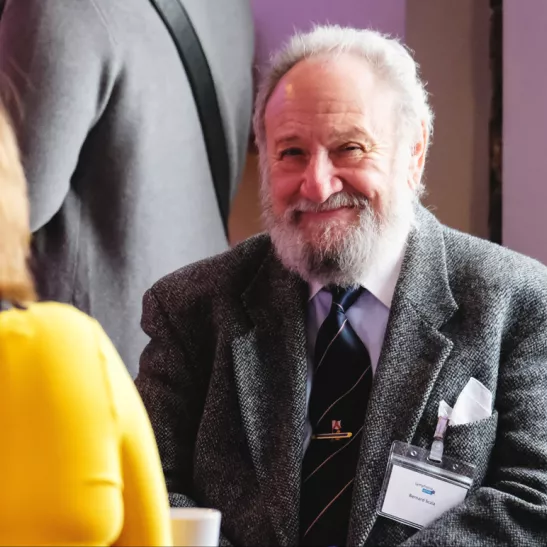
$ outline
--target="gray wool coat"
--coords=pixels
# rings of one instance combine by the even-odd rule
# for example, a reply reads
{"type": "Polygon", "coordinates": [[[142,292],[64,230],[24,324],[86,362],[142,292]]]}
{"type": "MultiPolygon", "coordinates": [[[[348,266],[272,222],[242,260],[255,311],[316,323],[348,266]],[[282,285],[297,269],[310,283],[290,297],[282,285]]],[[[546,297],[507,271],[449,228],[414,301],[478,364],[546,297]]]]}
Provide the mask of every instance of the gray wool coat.
{"type": "MultiPolygon", "coordinates": [[[[385,339],[368,406],[354,491],[348,545],[466,546],[547,545],[547,268],[534,261],[490,243],[442,226],[427,210],[419,208],[419,228],[411,233],[392,305],[385,339]],[[478,422],[449,428],[444,454],[476,465],[474,486],[465,501],[420,531],[376,515],[376,508],[392,442],[398,440],[429,448],[436,425],[439,401],[443,399],[452,404],[471,376],[483,383],[494,395],[493,416],[478,422]]],[[[226,253],[179,270],[158,282],[146,294],[142,325],[152,339],[143,354],[137,385],[153,423],[173,506],[211,506],[223,511],[223,542],[239,545],[293,545],[298,542],[301,463],[304,449],[307,368],[305,314],[309,289],[303,281],[280,265],[267,236],[261,234],[226,253]]]]}
{"type": "MultiPolygon", "coordinates": [[[[171,38],[149,0],[7,0],[0,24],[0,88],[17,129],[29,186],[32,230],[34,234],[34,267],[41,299],[68,302],[97,318],[113,340],[132,375],[136,374],[139,356],[147,340],[139,325],[143,294],[157,279],[184,265],[227,249],[199,121],[188,80],[171,38]]],[[[216,85],[231,160],[232,195],[240,178],[246,155],[252,105],[253,22],[248,0],[183,0],[205,50],[216,85]]]]}

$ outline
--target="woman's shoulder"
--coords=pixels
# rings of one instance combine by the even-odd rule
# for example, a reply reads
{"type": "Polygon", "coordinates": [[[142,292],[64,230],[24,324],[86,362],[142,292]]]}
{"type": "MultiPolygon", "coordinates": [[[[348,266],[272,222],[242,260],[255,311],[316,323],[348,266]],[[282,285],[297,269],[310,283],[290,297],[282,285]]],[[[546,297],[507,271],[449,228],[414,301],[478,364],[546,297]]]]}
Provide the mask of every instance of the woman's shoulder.
{"type": "Polygon", "coordinates": [[[93,337],[97,327],[97,322],[89,316],[70,305],[54,302],[38,302],[11,308],[0,313],[0,330],[32,334],[33,337],[40,338],[71,340],[93,337]]]}
{"type": "Polygon", "coordinates": [[[30,303],[11,309],[16,309],[31,318],[39,320],[46,319],[53,321],[71,322],[73,321],[79,324],[87,324],[96,322],[93,318],[71,305],[52,301],[38,302],[30,303]]]}
{"type": "Polygon", "coordinates": [[[23,307],[16,307],[0,312],[0,352],[21,367],[26,363],[45,374],[54,377],[62,376],[65,383],[86,381],[92,383],[93,378],[103,385],[106,362],[104,347],[108,338],[97,321],[84,313],[69,305],[51,302],[31,303],[23,307]]]}

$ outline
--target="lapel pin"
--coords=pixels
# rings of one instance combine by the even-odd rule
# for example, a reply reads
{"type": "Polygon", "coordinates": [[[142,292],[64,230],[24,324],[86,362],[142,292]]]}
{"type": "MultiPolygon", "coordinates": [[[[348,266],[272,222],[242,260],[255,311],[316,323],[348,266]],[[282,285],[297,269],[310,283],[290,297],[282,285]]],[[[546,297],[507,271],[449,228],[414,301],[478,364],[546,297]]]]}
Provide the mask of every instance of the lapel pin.
{"type": "Polygon", "coordinates": [[[352,437],[352,432],[342,432],[342,420],[331,420],[331,433],[324,433],[312,435],[312,440],[338,440],[347,439],[352,437]]]}

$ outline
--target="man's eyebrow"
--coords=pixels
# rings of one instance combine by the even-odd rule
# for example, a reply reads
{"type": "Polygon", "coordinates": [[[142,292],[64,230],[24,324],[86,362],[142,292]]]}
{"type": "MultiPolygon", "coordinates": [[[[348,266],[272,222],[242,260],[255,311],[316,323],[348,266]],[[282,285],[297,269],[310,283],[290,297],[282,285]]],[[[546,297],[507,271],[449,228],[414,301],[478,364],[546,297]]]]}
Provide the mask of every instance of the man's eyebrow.
{"type": "MultiPolygon", "coordinates": [[[[333,128],[329,133],[329,138],[333,140],[342,140],[363,139],[368,141],[372,141],[374,140],[370,133],[359,127],[355,127],[347,129],[339,130],[333,128]]],[[[288,135],[283,135],[275,139],[275,146],[277,147],[287,145],[291,145],[299,142],[303,139],[295,134],[286,134],[288,135]]]]}
{"type": "Polygon", "coordinates": [[[277,147],[281,145],[288,145],[293,144],[301,140],[298,136],[293,134],[288,134],[290,135],[285,135],[275,139],[275,146],[277,147]]]}

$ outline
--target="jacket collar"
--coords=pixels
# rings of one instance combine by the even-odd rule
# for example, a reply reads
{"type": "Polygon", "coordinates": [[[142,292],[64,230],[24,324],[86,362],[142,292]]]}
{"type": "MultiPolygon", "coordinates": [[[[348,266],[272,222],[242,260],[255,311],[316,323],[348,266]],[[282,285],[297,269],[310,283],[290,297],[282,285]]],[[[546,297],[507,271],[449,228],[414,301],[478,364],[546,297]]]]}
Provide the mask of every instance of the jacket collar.
{"type": "Polygon", "coordinates": [[[394,440],[411,442],[414,436],[440,372],[452,349],[454,343],[442,332],[442,327],[451,319],[458,309],[450,288],[443,228],[433,215],[420,206],[417,213],[417,226],[410,235],[394,297],[383,347],[368,406],[360,458],[354,486],[352,511],[348,543],[361,544],[365,542],[376,520],[376,507],[379,496],[391,446],[394,440]]]}
{"type": "Polygon", "coordinates": [[[257,274],[242,296],[243,303],[253,327],[233,341],[232,349],[236,385],[244,430],[255,470],[279,545],[296,545],[299,538],[299,510],[301,465],[304,451],[304,433],[306,410],[307,359],[306,346],[305,317],[307,286],[300,278],[283,267],[272,249],[258,270],[257,274]]]}

